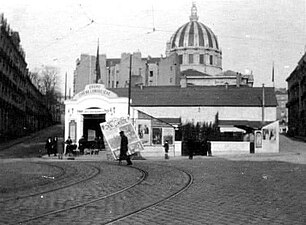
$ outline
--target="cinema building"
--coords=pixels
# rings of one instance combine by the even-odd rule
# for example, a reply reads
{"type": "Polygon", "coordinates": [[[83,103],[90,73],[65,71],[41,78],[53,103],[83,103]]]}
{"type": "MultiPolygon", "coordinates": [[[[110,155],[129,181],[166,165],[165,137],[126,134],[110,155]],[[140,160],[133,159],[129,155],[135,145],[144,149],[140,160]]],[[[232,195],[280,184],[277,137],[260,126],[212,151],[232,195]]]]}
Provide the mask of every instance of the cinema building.
{"type": "MultiPolygon", "coordinates": [[[[65,102],[66,107],[65,118],[65,137],[66,139],[69,135],[76,144],[83,135],[92,140],[99,136],[103,137],[99,124],[114,118],[127,117],[130,111],[130,118],[147,152],[157,152],[162,153],[162,149],[165,139],[170,140],[174,155],[181,155],[181,141],[176,139],[175,132],[180,126],[189,122],[195,123],[200,122],[214,122],[216,114],[218,114],[220,131],[231,133],[246,133],[246,128],[251,128],[260,131],[262,136],[266,125],[270,126],[266,139],[262,140],[255,152],[263,152],[267,151],[278,152],[278,144],[275,148],[263,149],[264,140],[269,141],[272,134],[273,141],[278,142],[278,122],[276,122],[276,108],[277,104],[273,88],[264,88],[236,87],[231,87],[183,86],[152,87],[132,88],[130,110],[128,100],[128,89],[124,88],[108,89],[102,84],[87,85],[84,90],[65,102]],[[264,107],[261,103],[264,96],[264,107]]],[[[220,151],[224,151],[240,153],[249,153],[248,143],[237,143],[230,149],[228,149],[229,144],[221,143],[217,143],[212,145],[219,145],[220,151]]]]}

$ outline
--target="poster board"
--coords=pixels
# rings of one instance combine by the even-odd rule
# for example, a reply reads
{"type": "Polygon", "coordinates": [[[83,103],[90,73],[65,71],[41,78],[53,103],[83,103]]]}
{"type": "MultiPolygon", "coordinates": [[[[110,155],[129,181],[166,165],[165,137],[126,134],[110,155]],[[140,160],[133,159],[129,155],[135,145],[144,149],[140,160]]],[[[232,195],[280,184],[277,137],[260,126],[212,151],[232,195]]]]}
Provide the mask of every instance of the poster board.
{"type": "Polygon", "coordinates": [[[120,150],[121,138],[119,132],[124,130],[124,134],[127,136],[128,140],[128,155],[131,155],[144,149],[140,139],[139,138],[133,126],[130,121],[126,118],[115,118],[111,120],[100,124],[101,129],[109,147],[115,159],[118,159],[120,154],[120,150]]]}
{"type": "Polygon", "coordinates": [[[164,144],[166,140],[167,140],[170,145],[172,145],[174,142],[174,130],[171,126],[171,128],[163,128],[162,134],[163,136],[163,144],[164,144]]]}
{"type": "Polygon", "coordinates": [[[275,122],[269,124],[265,126],[261,129],[261,138],[262,140],[261,145],[262,143],[261,147],[255,149],[255,152],[258,153],[278,153],[279,151],[279,121],[275,121],[275,122]]]}
{"type": "Polygon", "coordinates": [[[151,120],[138,119],[136,122],[136,126],[138,134],[139,137],[143,145],[150,145],[151,143],[151,120]]]}

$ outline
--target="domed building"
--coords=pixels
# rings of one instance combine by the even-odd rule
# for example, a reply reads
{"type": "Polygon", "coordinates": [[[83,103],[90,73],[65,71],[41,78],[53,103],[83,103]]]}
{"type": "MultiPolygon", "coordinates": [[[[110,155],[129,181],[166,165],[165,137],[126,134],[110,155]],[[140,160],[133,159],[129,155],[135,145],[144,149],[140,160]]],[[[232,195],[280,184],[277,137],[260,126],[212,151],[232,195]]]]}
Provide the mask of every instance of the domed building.
{"type": "Polygon", "coordinates": [[[181,72],[189,69],[198,71],[204,73],[208,75],[214,75],[218,74],[222,72],[222,53],[216,36],[211,29],[202,23],[198,21],[197,9],[195,4],[193,3],[191,10],[190,21],[178,28],[176,32],[172,36],[170,40],[167,44],[166,55],[169,56],[174,53],[178,53],[181,72]]]}

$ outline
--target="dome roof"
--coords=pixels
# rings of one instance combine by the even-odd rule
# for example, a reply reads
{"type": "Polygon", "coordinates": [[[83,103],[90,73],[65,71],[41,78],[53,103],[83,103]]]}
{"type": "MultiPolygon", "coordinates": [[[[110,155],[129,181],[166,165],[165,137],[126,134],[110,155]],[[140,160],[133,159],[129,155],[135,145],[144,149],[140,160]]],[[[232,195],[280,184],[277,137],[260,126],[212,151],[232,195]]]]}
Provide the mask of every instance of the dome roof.
{"type": "Polygon", "coordinates": [[[172,51],[178,48],[194,47],[199,48],[199,47],[217,49],[215,50],[220,50],[219,47],[218,43],[217,38],[210,28],[209,28],[202,23],[198,21],[197,10],[195,4],[192,5],[191,11],[190,22],[187,23],[180,27],[173,35],[170,40],[170,51],[172,51]]]}

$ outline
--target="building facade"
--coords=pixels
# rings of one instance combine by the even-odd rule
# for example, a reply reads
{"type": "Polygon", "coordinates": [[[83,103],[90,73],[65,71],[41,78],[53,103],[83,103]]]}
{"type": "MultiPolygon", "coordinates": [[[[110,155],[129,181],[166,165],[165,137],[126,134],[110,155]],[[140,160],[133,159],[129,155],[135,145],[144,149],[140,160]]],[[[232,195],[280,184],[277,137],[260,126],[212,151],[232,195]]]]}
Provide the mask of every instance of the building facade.
{"type": "MultiPolygon", "coordinates": [[[[275,97],[274,88],[260,88],[242,87],[196,86],[165,86],[133,87],[131,90],[131,103],[129,108],[128,88],[120,88],[106,89],[103,84],[91,84],[86,86],[84,90],[78,93],[71,99],[65,102],[66,107],[65,118],[65,138],[69,137],[77,144],[79,139],[84,136],[89,140],[94,140],[103,136],[100,126],[101,123],[117,118],[129,118],[132,122],[141,141],[148,151],[163,153],[163,145],[166,140],[170,141],[171,146],[175,145],[175,131],[179,129],[182,124],[193,123],[214,122],[217,114],[220,122],[219,125],[221,132],[234,133],[238,132],[242,134],[246,132],[244,129],[260,130],[266,125],[276,120],[276,108],[277,102],[275,97]],[[262,101],[264,97],[265,104],[263,108],[262,101]]],[[[267,136],[264,140],[268,140],[272,142],[278,143],[278,139],[272,139],[276,136],[276,128],[266,130],[267,136]]],[[[179,143],[175,148],[181,154],[180,150],[181,146],[179,143]]],[[[247,142],[242,145],[247,147],[244,151],[249,151],[247,142]]],[[[258,152],[262,151],[261,147],[258,147],[258,152]]],[[[259,134],[264,134],[261,130],[259,134]]],[[[273,151],[278,151],[277,147],[273,151]]],[[[269,148],[265,151],[271,151],[269,148]]]]}
{"type": "Polygon", "coordinates": [[[179,28],[172,36],[166,47],[166,55],[168,56],[173,53],[177,53],[179,57],[180,68],[182,72],[183,71],[189,69],[195,70],[206,74],[213,75],[218,74],[222,72],[222,52],[219,46],[218,41],[216,36],[209,27],[198,21],[197,8],[194,2],[191,9],[190,21],[179,28]]]}
{"type": "Polygon", "coordinates": [[[306,52],[299,61],[298,64],[294,70],[286,80],[288,84],[288,101],[287,105],[288,109],[288,131],[290,135],[306,137],[306,52]]]}
{"type": "MultiPolygon", "coordinates": [[[[222,52],[216,36],[210,28],[198,21],[197,9],[194,3],[191,9],[190,21],[182,26],[171,36],[170,40],[166,45],[166,57],[143,57],[139,51],[132,54],[126,53],[122,53],[120,58],[109,59],[104,55],[99,55],[100,71],[102,82],[107,88],[123,88],[128,86],[130,72],[131,74],[131,82],[132,86],[158,86],[179,85],[182,79],[186,80],[187,85],[212,86],[223,86],[227,85],[232,86],[253,86],[254,81],[253,74],[243,74],[228,70],[222,72],[222,52]],[[131,72],[130,69],[130,62],[131,64],[131,72]]],[[[95,66],[97,57],[83,54],[77,61],[76,68],[74,74],[74,94],[80,92],[87,84],[91,84],[95,79],[95,66]]]]}
{"type": "Polygon", "coordinates": [[[22,136],[50,125],[52,121],[52,117],[43,101],[43,96],[32,83],[28,75],[27,64],[25,60],[25,54],[20,44],[20,38],[18,32],[11,30],[3,14],[0,14],[0,141],[22,136]]]}
{"type": "Polygon", "coordinates": [[[275,93],[278,105],[277,106],[277,119],[279,122],[280,133],[286,133],[288,130],[288,110],[286,106],[286,105],[288,101],[288,94],[286,88],[276,88],[275,91],[275,93]]]}

